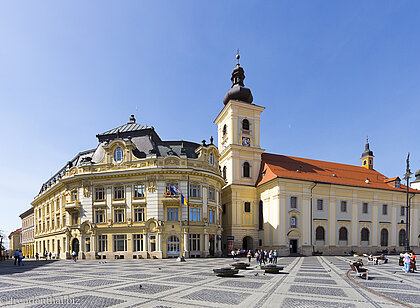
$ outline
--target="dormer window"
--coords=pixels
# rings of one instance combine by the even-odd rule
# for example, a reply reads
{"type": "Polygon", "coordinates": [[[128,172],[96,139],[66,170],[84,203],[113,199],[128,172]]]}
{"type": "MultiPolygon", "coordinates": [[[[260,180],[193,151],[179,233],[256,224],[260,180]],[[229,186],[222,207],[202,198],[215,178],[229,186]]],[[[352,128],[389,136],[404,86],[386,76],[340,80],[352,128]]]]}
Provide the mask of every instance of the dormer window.
{"type": "Polygon", "coordinates": [[[223,137],[225,137],[227,133],[227,127],[226,123],[223,127],[223,137]]]}
{"type": "Polygon", "coordinates": [[[211,152],[209,156],[209,161],[212,166],[214,165],[214,156],[211,152]]]}
{"type": "Polygon", "coordinates": [[[249,121],[246,119],[245,118],[242,122],[242,128],[243,130],[247,130],[248,132],[249,128],[249,121]]]}
{"type": "Polygon", "coordinates": [[[116,163],[118,163],[122,162],[123,158],[123,150],[119,147],[115,149],[114,154],[114,159],[116,163]]]}
{"type": "Polygon", "coordinates": [[[395,188],[401,188],[401,183],[399,179],[396,179],[395,182],[395,188]]]}

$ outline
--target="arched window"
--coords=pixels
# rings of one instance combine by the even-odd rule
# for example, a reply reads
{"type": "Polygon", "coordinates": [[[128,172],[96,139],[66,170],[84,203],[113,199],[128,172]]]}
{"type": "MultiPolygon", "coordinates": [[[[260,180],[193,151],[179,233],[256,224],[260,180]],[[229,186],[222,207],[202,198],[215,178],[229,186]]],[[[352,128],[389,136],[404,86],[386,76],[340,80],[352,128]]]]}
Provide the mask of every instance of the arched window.
{"type": "Polygon", "coordinates": [[[245,130],[249,130],[249,121],[246,119],[245,118],[242,122],[242,129],[245,130]]]}
{"type": "Polygon", "coordinates": [[[123,150],[119,147],[118,146],[114,152],[114,158],[115,162],[120,163],[123,159],[123,150]]]}
{"type": "Polygon", "coordinates": [[[243,165],[243,176],[248,178],[249,176],[250,178],[250,164],[247,162],[246,161],[243,165]]]}
{"type": "Polygon", "coordinates": [[[295,216],[292,216],[290,219],[290,227],[292,228],[296,228],[297,224],[297,220],[295,216]]]}
{"type": "Polygon", "coordinates": [[[405,229],[401,229],[399,232],[399,246],[403,246],[405,245],[406,235],[405,229]]]}
{"type": "Polygon", "coordinates": [[[388,246],[388,230],[384,228],[384,229],[381,230],[381,246],[388,246]]]}
{"type": "Polygon", "coordinates": [[[346,228],[345,227],[341,227],[339,230],[339,241],[348,241],[348,232],[346,228]]]}
{"type": "Polygon", "coordinates": [[[227,132],[227,127],[226,123],[223,127],[223,136],[226,136],[227,132]]]}
{"type": "Polygon", "coordinates": [[[369,242],[369,230],[366,228],[362,228],[361,233],[361,241],[368,242],[369,242]]]}
{"type": "Polygon", "coordinates": [[[225,179],[226,181],[227,175],[227,169],[225,165],[223,168],[222,175],[223,179],[225,179]]]}
{"type": "Polygon", "coordinates": [[[325,241],[325,231],[323,227],[320,226],[316,228],[316,240],[319,241],[325,241]]]}
{"type": "Polygon", "coordinates": [[[179,253],[180,249],[179,237],[173,235],[169,237],[168,238],[167,243],[168,247],[167,252],[170,253],[179,253]]]}

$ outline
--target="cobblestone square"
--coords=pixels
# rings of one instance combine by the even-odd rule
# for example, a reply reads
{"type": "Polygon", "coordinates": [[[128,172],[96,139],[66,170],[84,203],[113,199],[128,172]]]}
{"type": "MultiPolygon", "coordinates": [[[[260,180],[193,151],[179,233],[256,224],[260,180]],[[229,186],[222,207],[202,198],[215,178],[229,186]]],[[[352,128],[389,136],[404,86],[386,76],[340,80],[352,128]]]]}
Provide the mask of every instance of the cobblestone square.
{"type": "Polygon", "coordinates": [[[5,307],[420,307],[420,274],[416,273],[403,274],[397,256],[391,256],[389,264],[369,265],[369,281],[364,280],[349,272],[349,263],[355,258],[338,256],[288,257],[279,258],[278,264],[286,267],[280,274],[265,274],[253,259],[249,269],[240,271],[236,278],[223,278],[215,276],[212,272],[212,268],[229,266],[232,260],[223,258],[211,259],[189,259],[185,262],[177,262],[173,259],[154,260],[150,259],[134,260],[109,260],[105,263],[91,260],[67,261],[26,261],[24,267],[15,267],[10,260],[0,263],[0,306],[5,307]]]}

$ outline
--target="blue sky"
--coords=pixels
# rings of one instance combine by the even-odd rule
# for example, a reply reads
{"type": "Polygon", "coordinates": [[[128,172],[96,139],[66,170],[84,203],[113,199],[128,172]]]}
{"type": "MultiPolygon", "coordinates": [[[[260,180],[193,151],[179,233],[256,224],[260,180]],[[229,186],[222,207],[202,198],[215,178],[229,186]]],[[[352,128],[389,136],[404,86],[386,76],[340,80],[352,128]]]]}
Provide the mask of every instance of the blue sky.
{"type": "Polygon", "coordinates": [[[407,151],[411,152],[412,172],[420,168],[420,145],[417,139],[419,123],[420,75],[420,2],[408,1],[139,1],[60,1],[3,1],[0,6],[0,128],[3,136],[0,154],[0,228],[7,234],[20,226],[19,214],[27,209],[43,182],[80,151],[96,147],[96,134],[127,122],[130,114],[134,113],[139,123],[153,125],[163,140],[181,139],[199,142],[217,133],[213,121],[223,106],[222,100],[230,85],[230,74],[235,64],[235,52],[239,47],[246,76],[245,85],[251,88],[255,104],[265,106],[261,124],[261,145],[268,152],[358,165],[367,134],[375,155],[375,169],[390,177],[404,174],[407,151]]]}

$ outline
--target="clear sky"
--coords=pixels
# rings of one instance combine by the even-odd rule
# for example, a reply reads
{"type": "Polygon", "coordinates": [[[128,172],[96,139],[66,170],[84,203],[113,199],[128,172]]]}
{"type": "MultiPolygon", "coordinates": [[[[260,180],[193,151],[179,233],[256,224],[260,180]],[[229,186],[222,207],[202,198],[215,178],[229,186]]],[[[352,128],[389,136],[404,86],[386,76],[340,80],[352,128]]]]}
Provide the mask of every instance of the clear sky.
{"type": "Polygon", "coordinates": [[[419,118],[420,76],[420,1],[311,1],[66,1],[2,1],[0,5],[0,124],[2,143],[0,154],[0,228],[7,234],[20,226],[19,214],[26,210],[44,182],[78,152],[97,147],[96,134],[126,123],[130,114],[135,114],[139,124],[153,125],[163,140],[183,139],[199,142],[217,133],[213,121],[223,106],[222,100],[230,85],[230,74],[234,66],[236,49],[240,48],[241,62],[246,74],[245,85],[251,88],[255,104],[266,106],[261,123],[261,146],[268,152],[359,165],[367,134],[375,157],[375,169],[390,177],[402,175],[405,171],[405,159],[409,150],[412,154],[412,172],[420,168],[419,118]]]}

